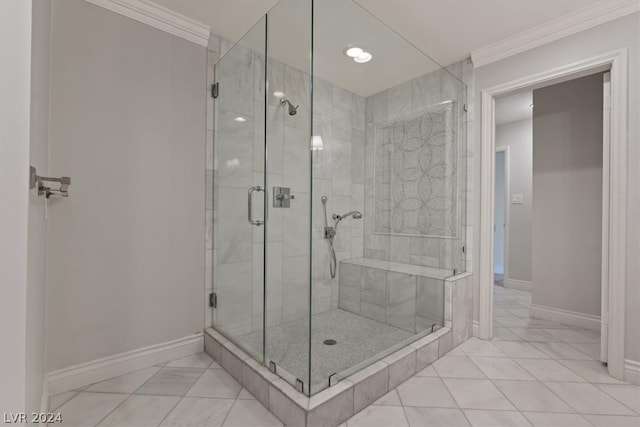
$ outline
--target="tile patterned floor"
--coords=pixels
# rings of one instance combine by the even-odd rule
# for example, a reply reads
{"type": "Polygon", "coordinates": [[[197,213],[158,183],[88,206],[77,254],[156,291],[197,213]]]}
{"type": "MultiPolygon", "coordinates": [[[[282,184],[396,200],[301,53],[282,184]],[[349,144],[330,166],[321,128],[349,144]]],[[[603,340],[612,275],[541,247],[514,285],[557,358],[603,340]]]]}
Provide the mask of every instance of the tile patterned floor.
{"type": "MultiPolygon", "coordinates": [[[[402,426],[552,426],[556,427],[589,426],[640,426],[640,387],[615,380],[607,375],[606,370],[597,360],[599,349],[598,334],[553,322],[529,318],[530,293],[495,286],[495,339],[491,342],[471,339],[413,377],[346,422],[342,427],[371,426],[391,427],[402,426]]],[[[203,353],[101,382],[80,390],[53,396],[50,409],[61,411],[64,425],[167,426],[278,426],[283,425],[231,377],[203,353]]]]}

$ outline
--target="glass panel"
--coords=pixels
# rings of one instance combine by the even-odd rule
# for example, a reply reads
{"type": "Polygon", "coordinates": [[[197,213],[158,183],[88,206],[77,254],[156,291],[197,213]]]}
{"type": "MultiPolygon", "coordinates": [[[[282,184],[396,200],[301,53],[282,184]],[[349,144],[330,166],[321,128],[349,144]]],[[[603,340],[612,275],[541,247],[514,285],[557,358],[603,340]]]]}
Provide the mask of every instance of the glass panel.
{"type": "Polygon", "coordinates": [[[217,295],[218,306],[213,312],[214,327],[258,360],[264,360],[264,255],[265,214],[264,133],[265,119],[264,96],[264,61],[266,18],[262,18],[241,41],[224,54],[215,67],[218,95],[215,106],[214,167],[214,204],[217,210],[217,216],[214,220],[214,291],[217,295]]]}
{"type": "Polygon", "coordinates": [[[464,108],[466,87],[461,81],[462,62],[444,69],[353,1],[323,0],[314,3],[313,41],[313,133],[316,151],[312,149],[312,295],[311,392],[316,392],[444,325],[444,279],[460,269],[464,241],[462,184],[465,177],[463,173],[464,108]]]}
{"type": "Polygon", "coordinates": [[[267,182],[271,200],[276,195],[276,186],[289,189],[291,196],[286,207],[275,207],[273,200],[268,202],[267,263],[266,306],[267,304],[266,363],[275,362],[278,375],[308,394],[309,376],[310,256],[310,183],[311,81],[311,1],[281,0],[268,14],[267,77],[267,182]]]}

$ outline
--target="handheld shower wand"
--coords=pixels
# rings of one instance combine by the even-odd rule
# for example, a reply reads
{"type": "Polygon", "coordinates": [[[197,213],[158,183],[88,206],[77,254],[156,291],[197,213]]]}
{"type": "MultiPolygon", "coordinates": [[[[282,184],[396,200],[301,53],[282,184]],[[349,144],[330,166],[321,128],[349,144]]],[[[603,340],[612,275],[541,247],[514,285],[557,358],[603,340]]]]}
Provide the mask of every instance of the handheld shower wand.
{"type": "Polygon", "coordinates": [[[329,267],[331,278],[335,278],[336,274],[337,262],[334,246],[333,245],[334,239],[337,233],[337,229],[340,221],[349,217],[353,217],[355,219],[362,219],[363,216],[361,212],[357,211],[350,211],[342,215],[334,214],[332,216],[334,223],[333,227],[328,226],[326,206],[327,196],[323,194],[321,201],[323,205],[324,215],[324,238],[328,240],[330,251],[329,267]]]}

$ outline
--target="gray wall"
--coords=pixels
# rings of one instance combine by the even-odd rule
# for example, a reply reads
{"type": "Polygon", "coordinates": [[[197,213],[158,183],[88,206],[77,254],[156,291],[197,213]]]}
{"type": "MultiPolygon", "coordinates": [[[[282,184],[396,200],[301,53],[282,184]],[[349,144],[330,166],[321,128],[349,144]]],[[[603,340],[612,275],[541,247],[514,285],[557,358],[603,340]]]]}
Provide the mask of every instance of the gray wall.
{"type": "Polygon", "coordinates": [[[507,198],[507,207],[509,214],[509,225],[508,240],[509,244],[505,280],[505,287],[510,279],[527,282],[531,282],[532,236],[532,144],[533,138],[532,119],[527,119],[496,126],[496,147],[509,147],[509,179],[510,193],[507,198]],[[524,204],[511,204],[511,196],[515,192],[523,195],[524,204]]]}
{"type": "MultiPolygon", "coordinates": [[[[580,61],[620,49],[628,49],[629,61],[628,69],[629,85],[628,158],[635,164],[640,158],[640,133],[638,117],[640,117],[640,14],[636,13],[598,26],[582,32],[476,69],[475,75],[474,108],[477,114],[481,114],[481,91],[493,86],[580,61]]],[[[640,168],[630,166],[628,170],[627,207],[628,229],[627,241],[626,302],[626,323],[625,358],[640,362],[640,335],[634,325],[640,324],[640,287],[636,285],[640,276],[640,265],[637,261],[640,257],[640,225],[634,218],[640,218],[640,168]]],[[[474,152],[479,154],[474,157],[474,182],[480,182],[480,178],[481,126],[474,126],[474,152]]],[[[473,216],[473,223],[478,224],[480,220],[480,208],[479,197],[474,199],[473,216]]],[[[479,279],[476,274],[474,298],[476,302],[474,310],[474,319],[478,318],[479,279]]],[[[478,258],[474,256],[473,267],[474,273],[479,270],[478,258]]],[[[475,228],[473,236],[473,242],[479,242],[479,230],[475,228]]]]}
{"type": "Polygon", "coordinates": [[[205,95],[206,49],[83,1],[52,1],[51,132],[50,171],[71,176],[70,198],[49,202],[48,245],[48,305],[47,309],[48,367],[51,371],[146,346],[184,337],[202,330],[204,319],[201,302],[204,281],[205,213],[205,95]]]}
{"type": "Polygon", "coordinates": [[[533,211],[533,304],[597,316],[600,315],[601,288],[602,228],[603,74],[597,74],[533,91],[534,108],[533,119],[533,189],[535,200],[533,211]]]}

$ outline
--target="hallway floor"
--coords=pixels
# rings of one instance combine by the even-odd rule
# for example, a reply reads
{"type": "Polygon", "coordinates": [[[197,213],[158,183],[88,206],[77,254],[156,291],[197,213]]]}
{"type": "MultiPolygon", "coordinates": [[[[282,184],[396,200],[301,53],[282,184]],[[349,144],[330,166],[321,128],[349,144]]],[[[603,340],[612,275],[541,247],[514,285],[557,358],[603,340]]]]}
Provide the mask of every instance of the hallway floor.
{"type": "MultiPolygon", "coordinates": [[[[492,342],[470,339],[347,421],[342,427],[367,426],[560,426],[640,426],[640,387],[609,378],[604,366],[597,360],[599,349],[599,334],[557,323],[528,318],[531,296],[528,292],[495,287],[495,337],[492,342]]],[[[231,377],[205,354],[201,353],[166,364],[108,380],[80,390],[51,397],[50,410],[62,412],[63,425],[169,426],[268,426],[283,425],[231,377]]]]}

